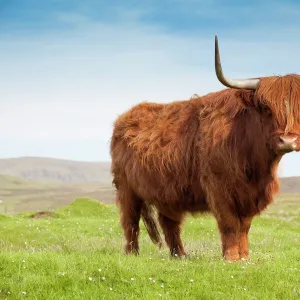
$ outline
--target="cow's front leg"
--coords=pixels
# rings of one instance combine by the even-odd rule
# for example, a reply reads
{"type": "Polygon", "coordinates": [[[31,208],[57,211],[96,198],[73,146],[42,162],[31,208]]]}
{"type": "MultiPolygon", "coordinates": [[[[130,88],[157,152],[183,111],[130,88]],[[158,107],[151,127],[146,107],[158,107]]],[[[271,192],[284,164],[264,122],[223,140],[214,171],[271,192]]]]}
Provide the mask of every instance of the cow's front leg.
{"type": "Polygon", "coordinates": [[[250,217],[246,218],[242,218],[240,222],[240,227],[239,246],[239,250],[240,258],[244,259],[248,259],[249,257],[249,250],[248,233],[250,229],[252,220],[253,220],[253,217],[250,217]]]}
{"type": "Polygon", "coordinates": [[[217,217],[218,227],[221,235],[222,249],[222,253],[224,258],[229,261],[233,261],[240,260],[239,241],[240,224],[240,220],[231,214],[225,214],[223,213],[222,215],[217,217]]]}

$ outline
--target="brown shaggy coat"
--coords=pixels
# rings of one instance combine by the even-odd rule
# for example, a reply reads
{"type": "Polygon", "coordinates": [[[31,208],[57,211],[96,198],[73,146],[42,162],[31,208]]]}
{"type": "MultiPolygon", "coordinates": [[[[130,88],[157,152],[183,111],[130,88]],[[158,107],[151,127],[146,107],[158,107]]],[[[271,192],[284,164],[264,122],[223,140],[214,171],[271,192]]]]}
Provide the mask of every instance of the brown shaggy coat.
{"type": "Polygon", "coordinates": [[[158,211],[158,218],[172,255],[186,255],[180,236],[180,229],[186,213],[210,212],[215,216],[221,236],[223,256],[231,261],[249,256],[248,233],[253,217],[263,211],[273,200],[273,196],[279,189],[276,173],[278,164],[283,154],[274,151],[274,146],[276,134],[285,133],[300,135],[300,75],[287,75],[262,78],[256,91],[227,89],[200,97],[194,97],[186,101],[178,101],[167,104],[141,103],[118,117],[115,123],[111,143],[112,171],[117,192],[117,202],[120,208],[122,225],[127,242],[126,253],[139,252],[138,239],[140,217],[142,217],[152,240],[157,244],[161,244],[159,233],[155,220],[154,210],[158,211]]]}

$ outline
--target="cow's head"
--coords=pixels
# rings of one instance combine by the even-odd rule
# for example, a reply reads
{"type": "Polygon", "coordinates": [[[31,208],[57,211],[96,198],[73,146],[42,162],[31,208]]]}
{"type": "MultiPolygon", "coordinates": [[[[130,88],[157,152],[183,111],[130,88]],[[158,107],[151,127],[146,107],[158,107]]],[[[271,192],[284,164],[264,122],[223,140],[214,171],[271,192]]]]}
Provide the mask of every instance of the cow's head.
{"type": "Polygon", "coordinates": [[[261,115],[262,125],[267,133],[268,137],[268,143],[270,147],[275,153],[282,154],[300,150],[300,75],[275,76],[251,79],[236,80],[230,79],[225,77],[222,70],[217,37],[215,37],[215,64],[216,74],[220,82],[226,86],[231,88],[252,90],[253,94],[251,106],[261,115]]]}

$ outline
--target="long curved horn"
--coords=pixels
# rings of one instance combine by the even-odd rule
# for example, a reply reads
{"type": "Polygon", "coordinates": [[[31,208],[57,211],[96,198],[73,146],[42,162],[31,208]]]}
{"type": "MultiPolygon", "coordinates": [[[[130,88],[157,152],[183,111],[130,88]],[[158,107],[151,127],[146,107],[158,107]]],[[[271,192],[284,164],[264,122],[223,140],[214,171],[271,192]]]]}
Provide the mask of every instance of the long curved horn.
{"type": "Polygon", "coordinates": [[[259,79],[249,79],[237,80],[239,79],[233,80],[225,77],[223,73],[221,64],[219,51],[218,40],[217,36],[215,36],[215,69],[217,77],[222,84],[228,87],[240,89],[247,89],[254,90],[256,89],[259,82],[259,79]]]}

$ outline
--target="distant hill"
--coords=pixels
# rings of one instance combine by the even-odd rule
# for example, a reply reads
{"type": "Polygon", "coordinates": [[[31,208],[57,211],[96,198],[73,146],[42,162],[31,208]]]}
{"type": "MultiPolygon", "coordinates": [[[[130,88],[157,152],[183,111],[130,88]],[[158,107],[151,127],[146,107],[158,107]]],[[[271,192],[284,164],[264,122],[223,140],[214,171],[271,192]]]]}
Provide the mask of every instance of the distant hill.
{"type": "Polygon", "coordinates": [[[69,204],[75,199],[81,197],[87,197],[96,199],[104,203],[114,203],[115,199],[115,193],[111,183],[110,166],[110,162],[84,162],[58,159],[34,157],[20,157],[22,158],[0,159],[0,213],[7,212],[15,212],[55,209],[63,205],[69,204]]]}
{"type": "MultiPolygon", "coordinates": [[[[87,197],[96,199],[106,204],[115,203],[115,191],[111,183],[110,162],[83,162],[49,158],[27,157],[22,158],[0,159],[0,213],[8,213],[30,211],[54,209],[70,203],[75,199],[81,197],[87,197]]],[[[281,178],[280,190],[281,194],[300,194],[300,177],[291,177],[287,178],[281,178]]]]}
{"type": "Polygon", "coordinates": [[[115,192],[113,188],[109,186],[102,186],[98,183],[74,183],[64,182],[38,181],[28,180],[7,175],[0,175],[0,214],[5,213],[30,211],[54,209],[70,203],[77,198],[87,197],[92,198],[107,204],[115,203],[115,192]]]}
{"type": "MultiPolygon", "coordinates": [[[[22,158],[0,159],[0,174],[13,176],[19,178],[27,180],[41,182],[68,183],[72,184],[77,183],[94,183],[98,186],[110,188],[112,187],[110,169],[110,162],[85,162],[50,158],[30,157],[20,157],[22,158]]],[[[281,183],[280,188],[281,193],[300,193],[300,177],[288,177],[280,179],[281,183]]]]}
{"type": "Polygon", "coordinates": [[[13,176],[29,180],[40,181],[67,182],[71,183],[82,182],[93,182],[102,185],[111,185],[110,164],[109,162],[84,162],[49,158],[31,157],[22,157],[20,158],[0,159],[0,174],[13,176]]]}
{"type": "Polygon", "coordinates": [[[282,177],[284,178],[280,178],[280,193],[285,194],[289,193],[290,194],[300,194],[300,177],[282,177]]]}

